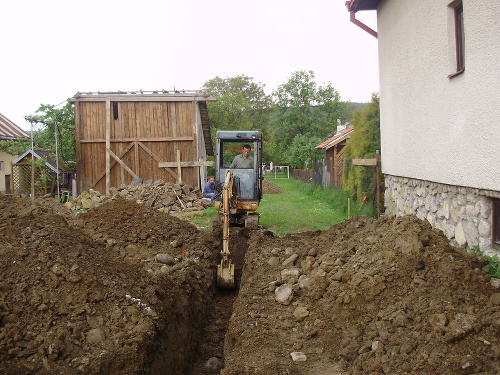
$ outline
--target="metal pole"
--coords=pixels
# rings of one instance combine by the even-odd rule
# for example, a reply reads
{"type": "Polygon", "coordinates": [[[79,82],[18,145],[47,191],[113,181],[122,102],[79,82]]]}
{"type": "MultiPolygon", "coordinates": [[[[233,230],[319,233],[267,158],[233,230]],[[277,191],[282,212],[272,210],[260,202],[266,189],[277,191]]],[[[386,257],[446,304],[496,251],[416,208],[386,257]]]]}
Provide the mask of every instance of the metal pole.
{"type": "Polygon", "coordinates": [[[60,194],[59,175],[59,165],[58,160],[59,162],[58,154],[58,150],[57,131],[57,122],[54,122],[54,127],[55,143],[56,163],[56,174],[57,182],[56,180],[57,186],[57,193],[59,200],[61,199],[60,194]]]}
{"type": "Polygon", "coordinates": [[[34,200],[35,198],[35,186],[34,182],[35,176],[35,168],[34,153],[34,149],[33,130],[33,123],[34,122],[30,121],[31,127],[31,154],[32,158],[31,173],[31,199],[34,200]]]}

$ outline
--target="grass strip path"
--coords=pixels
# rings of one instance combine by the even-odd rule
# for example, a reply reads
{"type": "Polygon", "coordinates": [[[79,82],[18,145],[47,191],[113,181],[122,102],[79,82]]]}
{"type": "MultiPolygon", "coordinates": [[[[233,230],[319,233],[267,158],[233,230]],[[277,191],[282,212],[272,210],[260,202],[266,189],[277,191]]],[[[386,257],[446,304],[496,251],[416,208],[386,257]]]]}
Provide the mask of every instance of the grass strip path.
{"type": "MultiPolygon", "coordinates": [[[[290,233],[296,233],[313,230],[327,230],[333,225],[341,222],[347,219],[347,194],[341,190],[329,188],[325,189],[316,184],[303,182],[293,179],[268,179],[284,191],[279,194],[265,194],[259,206],[260,224],[265,228],[280,236],[290,233]]],[[[218,213],[213,206],[205,209],[202,216],[191,220],[199,229],[212,229],[212,218],[218,213]]],[[[364,215],[373,216],[373,206],[366,204],[360,212],[357,204],[351,204],[351,216],[364,215]]]]}
{"type": "MultiPolygon", "coordinates": [[[[260,223],[267,229],[281,236],[287,233],[294,233],[312,230],[325,230],[337,223],[341,222],[347,218],[347,200],[335,206],[316,194],[308,192],[304,188],[305,185],[311,185],[292,179],[269,179],[275,184],[279,186],[284,192],[280,194],[264,194],[263,198],[259,207],[260,219],[260,223]]],[[[340,195],[338,199],[343,199],[340,195]]]]}

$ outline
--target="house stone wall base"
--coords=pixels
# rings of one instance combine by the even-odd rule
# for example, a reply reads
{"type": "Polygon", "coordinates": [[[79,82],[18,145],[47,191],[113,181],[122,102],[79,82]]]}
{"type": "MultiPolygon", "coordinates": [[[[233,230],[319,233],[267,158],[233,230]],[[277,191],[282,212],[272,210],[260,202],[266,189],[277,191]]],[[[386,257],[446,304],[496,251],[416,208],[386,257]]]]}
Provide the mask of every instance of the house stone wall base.
{"type": "Polygon", "coordinates": [[[500,251],[492,249],[492,198],[500,198],[500,191],[494,191],[448,185],[427,181],[389,175],[385,175],[385,193],[386,215],[414,215],[423,220],[427,220],[433,227],[442,230],[454,246],[471,248],[478,246],[482,253],[489,256],[500,256],[500,251]]]}

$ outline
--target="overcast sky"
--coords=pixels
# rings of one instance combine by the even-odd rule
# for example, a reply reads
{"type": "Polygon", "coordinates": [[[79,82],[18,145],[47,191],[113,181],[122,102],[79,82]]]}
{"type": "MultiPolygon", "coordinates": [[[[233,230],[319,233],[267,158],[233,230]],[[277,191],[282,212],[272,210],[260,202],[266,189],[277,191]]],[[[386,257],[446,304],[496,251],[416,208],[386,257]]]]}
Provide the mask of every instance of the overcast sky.
{"type": "MultiPolygon", "coordinates": [[[[222,78],[246,75],[254,78],[254,82],[265,84],[265,91],[269,94],[288,79],[294,71],[313,70],[318,84],[331,82],[344,101],[368,102],[373,92],[379,92],[377,39],[350,22],[344,0],[256,0],[249,2],[234,0],[141,0],[88,0],[84,1],[64,0],[18,0],[0,2],[0,38],[1,43],[0,84],[0,112],[26,131],[31,126],[24,120],[24,116],[33,114],[40,104],[59,104],[79,91],[99,91],[170,90],[174,88],[190,90],[201,89],[206,81],[217,76],[222,78]]],[[[376,13],[371,12],[358,12],[356,17],[376,29],[376,13]]]]}

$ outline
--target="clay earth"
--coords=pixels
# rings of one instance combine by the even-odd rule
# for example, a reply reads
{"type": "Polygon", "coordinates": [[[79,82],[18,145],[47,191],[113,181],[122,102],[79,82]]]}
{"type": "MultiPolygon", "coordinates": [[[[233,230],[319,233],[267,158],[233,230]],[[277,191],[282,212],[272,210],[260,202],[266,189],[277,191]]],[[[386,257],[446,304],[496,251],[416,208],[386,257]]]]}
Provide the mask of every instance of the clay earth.
{"type": "Polygon", "coordinates": [[[231,228],[231,234],[239,288],[235,291],[220,291],[215,288],[215,275],[220,247],[220,234],[216,231],[199,230],[187,221],[123,198],[111,199],[85,213],[75,214],[53,199],[13,199],[0,196],[0,374],[223,374],[334,375],[359,374],[500,374],[500,292],[497,281],[487,274],[484,261],[472,254],[452,246],[443,234],[415,217],[354,218],[333,226],[327,231],[307,232],[279,237],[264,229],[231,228]]]}

